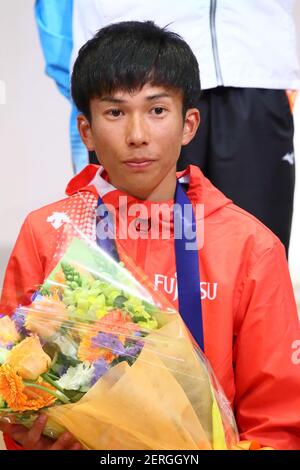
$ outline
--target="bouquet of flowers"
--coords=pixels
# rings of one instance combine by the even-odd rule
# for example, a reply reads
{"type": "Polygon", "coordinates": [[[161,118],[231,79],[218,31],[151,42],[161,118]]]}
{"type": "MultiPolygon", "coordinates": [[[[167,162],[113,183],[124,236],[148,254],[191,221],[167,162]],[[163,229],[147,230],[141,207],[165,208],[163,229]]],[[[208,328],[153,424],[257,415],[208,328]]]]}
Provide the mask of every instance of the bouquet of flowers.
{"type": "Polygon", "coordinates": [[[239,441],[234,419],[230,406],[220,388],[206,359],[192,339],[180,316],[150,284],[147,279],[124,254],[122,258],[126,263],[116,261],[102,249],[90,242],[75,237],[49,276],[35,294],[30,305],[19,306],[12,316],[0,317],[0,419],[31,426],[40,412],[45,412],[49,418],[44,432],[51,437],[57,437],[66,429],[87,449],[229,449],[239,441]]]}

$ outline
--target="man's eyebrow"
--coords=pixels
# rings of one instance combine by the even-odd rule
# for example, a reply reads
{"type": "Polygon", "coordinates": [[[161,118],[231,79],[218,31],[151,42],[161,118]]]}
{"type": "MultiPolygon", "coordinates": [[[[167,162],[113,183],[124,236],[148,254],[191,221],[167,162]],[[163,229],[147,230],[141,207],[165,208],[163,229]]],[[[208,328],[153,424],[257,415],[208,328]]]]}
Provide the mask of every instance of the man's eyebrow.
{"type": "Polygon", "coordinates": [[[125,100],[119,99],[112,96],[104,96],[100,98],[100,101],[103,102],[107,102],[120,104],[128,102],[125,100]]]}
{"type": "MultiPolygon", "coordinates": [[[[123,104],[129,102],[126,100],[122,99],[114,97],[114,96],[107,95],[100,98],[101,103],[102,102],[107,102],[117,104],[123,104]]],[[[148,101],[152,101],[163,98],[170,98],[171,96],[170,94],[166,93],[160,93],[158,94],[150,95],[145,98],[148,101]]]]}
{"type": "Polygon", "coordinates": [[[148,101],[152,101],[163,98],[170,98],[171,96],[170,94],[166,93],[161,93],[159,94],[151,95],[146,97],[147,102],[148,101]]]}

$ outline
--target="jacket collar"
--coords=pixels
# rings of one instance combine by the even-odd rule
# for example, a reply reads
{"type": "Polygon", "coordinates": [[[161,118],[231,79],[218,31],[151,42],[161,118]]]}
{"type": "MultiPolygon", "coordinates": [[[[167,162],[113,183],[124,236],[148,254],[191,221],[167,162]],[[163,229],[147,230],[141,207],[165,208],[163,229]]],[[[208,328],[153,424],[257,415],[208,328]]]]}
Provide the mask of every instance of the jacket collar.
{"type": "MultiPolygon", "coordinates": [[[[124,200],[128,205],[139,203],[149,206],[154,203],[150,201],[142,201],[117,189],[109,183],[109,179],[107,173],[104,168],[98,165],[87,165],[81,172],[71,179],[66,189],[66,194],[70,196],[76,193],[86,191],[93,193],[95,197],[101,196],[105,204],[110,203],[117,209],[124,200]],[[120,196],[124,196],[123,200],[120,196]]],[[[188,184],[187,194],[193,205],[196,204],[204,204],[204,216],[206,217],[221,208],[233,202],[227,198],[206,178],[197,166],[189,165],[185,170],[177,173],[177,178],[180,182],[188,184]]],[[[173,204],[173,200],[169,201],[164,203],[173,204]]]]}

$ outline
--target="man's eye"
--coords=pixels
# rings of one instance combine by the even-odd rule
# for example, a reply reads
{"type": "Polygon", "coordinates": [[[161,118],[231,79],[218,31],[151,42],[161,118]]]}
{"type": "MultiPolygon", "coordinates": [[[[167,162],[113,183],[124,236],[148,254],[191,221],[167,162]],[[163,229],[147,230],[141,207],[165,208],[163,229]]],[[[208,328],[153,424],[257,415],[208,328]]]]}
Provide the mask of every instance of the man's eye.
{"type": "Polygon", "coordinates": [[[108,114],[114,117],[119,117],[121,115],[121,111],[118,109],[112,109],[108,111],[108,114]]]}
{"type": "Polygon", "coordinates": [[[162,107],[156,107],[154,108],[154,112],[156,115],[160,115],[164,113],[165,109],[162,107]]]}

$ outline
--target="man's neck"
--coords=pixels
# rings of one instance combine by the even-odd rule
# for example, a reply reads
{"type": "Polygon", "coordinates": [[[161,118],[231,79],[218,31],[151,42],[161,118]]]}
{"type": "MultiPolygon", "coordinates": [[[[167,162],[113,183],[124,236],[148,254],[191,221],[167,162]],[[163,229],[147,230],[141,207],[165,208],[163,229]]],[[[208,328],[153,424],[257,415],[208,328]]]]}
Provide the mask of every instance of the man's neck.
{"type": "Polygon", "coordinates": [[[156,202],[160,202],[167,201],[175,199],[174,198],[176,187],[176,177],[170,181],[166,182],[168,184],[161,185],[156,188],[155,188],[148,194],[133,195],[135,197],[142,200],[156,202]]]}
{"type": "Polygon", "coordinates": [[[118,189],[137,199],[146,201],[159,202],[168,201],[174,199],[177,181],[176,176],[176,169],[172,170],[157,186],[153,188],[147,193],[144,188],[141,188],[131,191],[124,188],[118,187],[118,185],[115,185],[113,180],[109,179],[110,183],[118,189]]]}

